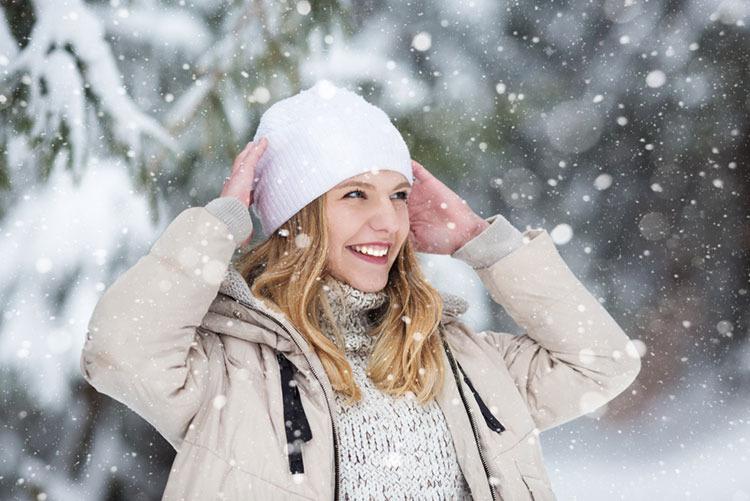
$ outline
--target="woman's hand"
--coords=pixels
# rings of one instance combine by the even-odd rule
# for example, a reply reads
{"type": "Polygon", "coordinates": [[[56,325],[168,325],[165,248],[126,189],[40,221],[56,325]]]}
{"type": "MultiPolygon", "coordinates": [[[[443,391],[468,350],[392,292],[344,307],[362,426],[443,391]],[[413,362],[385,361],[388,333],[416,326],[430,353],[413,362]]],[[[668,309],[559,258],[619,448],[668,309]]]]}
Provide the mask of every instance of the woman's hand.
{"type": "MultiPolygon", "coordinates": [[[[252,142],[248,143],[244,150],[237,156],[233,164],[230,176],[226,181],[220,196],[222,197],[229,196],[236,198],[249,208],[253,201],[253,196],[251,188],[254,180],[254,172],[258,162],[267,147],[267,138],[261,137],[256,145],[252,142]]],[[[249,238],[239,246],[240,248],[245,246],[253,236],[254,229],[249,238]]]]}
{"type": "Polygon", "coordinates": [[[463,199],[431,174],[420,164],[412,159],[412,168],[415,178],[411,193],[408,199],[408,209],[410,220],[410,240],[416,251],[437,254],[451,254],[488,227],[489,223],[485,221],[473,211],[463,199]]]}

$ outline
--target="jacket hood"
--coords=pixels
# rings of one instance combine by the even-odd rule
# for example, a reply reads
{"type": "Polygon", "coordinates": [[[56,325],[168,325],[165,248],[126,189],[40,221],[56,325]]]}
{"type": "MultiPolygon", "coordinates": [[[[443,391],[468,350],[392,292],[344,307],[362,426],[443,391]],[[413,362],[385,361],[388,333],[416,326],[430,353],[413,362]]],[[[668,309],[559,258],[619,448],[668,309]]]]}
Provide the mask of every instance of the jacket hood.
{"type": "MultiPolygon", "coordinates": [[[[229,264],[219,290],[219,295],[210,308],[206,320],[211,322],[210,328],[220,333],[229,335],[257,343],[267,344],[282,352],[294,349],[294,344],[298,344],[304,351],[310,351],[309,347],[304,339],[291,324],[285,315],[271,309],[260,299],[253,295],[246,281],[232,264],[229,264]],[[238,309],[237,301],[246,308],[238,309]],[[222,318],[220,322],[218,318],[211,319],[215,314],[222,318]],[[240,320],[240,326],[236,326],[236,320],[240,320]]],[[[447,324],[468,310],[469,303],[461,297],[440,292],[443,302],[442,322],[447,324]]]]}

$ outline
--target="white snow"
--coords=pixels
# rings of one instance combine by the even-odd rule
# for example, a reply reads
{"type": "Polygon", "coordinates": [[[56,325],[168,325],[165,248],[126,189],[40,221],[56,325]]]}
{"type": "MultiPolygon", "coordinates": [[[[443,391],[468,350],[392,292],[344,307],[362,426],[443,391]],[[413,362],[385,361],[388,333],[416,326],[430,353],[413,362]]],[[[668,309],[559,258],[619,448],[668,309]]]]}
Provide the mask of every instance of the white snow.
{"type": "Polygon", "coordinates": [[[638,339],[631,339],[628,343],[626,347],[626,353],[630,356],[634,358],[639,357],[644,357],[647,353],[647,346],[642,340],[638,339]]]}
{"type": "Polygon", "coordinates": [[[51,52],[47,57],[46,63],[41,69],[40,78],[44,79],[47,86],[48,93],[46,98],[32,101],[32,112],[41,117],[51,116],[49,121],[37,120],[31,134],[36,137],[45,130],[58,130],[63,120],[69,128],[69,140],[73,157],[72,161],[75,169],[80,171],[83,167],[88,146],[87,141],[84,94],[84,83],[77,69],[75,59],[66,51],[57,49],[51,52]]]}
{"type": "Polygon", "coordinates": [[[664,214],[655,211],[653,212],[649,212],[643,215],[639,223],[639,228],[642,236],[649,240],[660,240],[666,237],[670,229],[670,223],[664,214]]]}
{"type": "Polygon", "coordinates": [[[79,359],[88,321],[101,291],[96,286],[100,283],[111,283],[113,272],[124,272],[122,258],[126,257],[128,262],[136,255],[146,254],[148,240],[153,237],[154,228],[148,216],[149,206],[142,197],[130,195],[122,187],[130,185],[130,178],[119,162],[102,161],[86,170],[80,184],[76,185],[64,169],[54,170],[48,185],[29,189],[18,203],[12,207],[5,220],[18,223],[0,231],[0,272],[4,286],[10,286],[4,307],[3,334],[0,338],[0,364],[14,367],[25,375],[30,396],[51,409],[57,409],[67,404],[70,388],[69,380],[80,378],[79,359]],[[120,250],[103,263],[101,249],[110,247],[113,242],[119,242],[120,250]],[[62,287],[69,290],[65,302],[59,305],[56,301],[62,287]],[[122,227],[130,228],[127,237],[122,238],[122,227]]]}
{"type": "Polygon", "coordinates": [[[572,239],[573,235],[573,229],[568,223],[562,223],[557,225],[550,231],[550,235],[552,239],[556,245],[564,245],[568,243],[572,239]]]}
{"type": "Polygon", "coordinates": [[[213,398],[212,403],[213,407],[217,410],[221,410],[226,404],[228,398],[224,395],[218,395],[213,398]]]}
{"type": "Polygon", "coordinates": [[[606,17],[615,22],[622,24],[627,23],[636,18],[641,13],[641,2],[634,0],[605,0],[603,7],[606,17]]]}
{"type": "Polygon", "coordinates": [[[613,179],[611,175],[605,173],[598,175],[594,182],[594,186],[597,190],[602,191],[608,189],[612,185],[613,179]]]}
{"type": "Polygon", "coordinates": [[[666,83],[667,78],[665,73],[661,70],[653,70],[647,74],[646,79],[646,83],[648,87],[654,88],[658,88],[662,86],[666,83]]]}
{"type": "Polygon", "coordinates": [[[322,79],[330,80],[340,86],[346,86],[348,82],[356,82],[364,76],[386,83],[383,87],[384,100],[398,106],[398,113],[410,113],[420,109],[429,97],[429,89],[422,81],[412,78],[408,63],[400,64],[398,60],[390,57],[389,38],[384,36],[378,24],[364,26],[355,39],[350,41],[339,25],[331,29],[334,40],[348,41],[330,44],[324,44],[322,33],[316,31],[310,35],[311,54],[300,64],[300,73],[303,78],[303,87],[309,87],[322,79]]]}
{"type": "Polygon", "coordinates": [[[310,236],[304,233],[298,233],[294,238],[294,242],[297,248],[302,249],[307,248],[311,244],[311,240],[310,236]]]}
{"type": "Polygon", "coordinates": [[[543,433],[541,438],[545,453],[545,461],[558,499],[581,501],[618,500],[654,501],[683,499],[710,500],[716,499],[736,501],[750,500],[750,446],[750,425],[747,402],[737,401],[715,403],[716,387],[706,386],[699,390],[681,392],[678,398],[658,400],[650,405],[646,415],[620,419],[620,423],[603,421],[595,414],[543,433]]]}
{"type": "Polygon", "coordinates": [[[197,57],[206,50],[213,36],[209,28],[190,9],[172,7],[162,4],[155,8],[133,5],[127,12],[126,16],[119,15],[114,17],[107,12],[112,8],[106,5],[98,6],[94,5],[90,7],[97,16],[103,22],[107,32],[117,37],[129,38],[136,35],[144,47],[162,48],[167,53],[173,54],[177,52],[189,57],[197,57]]]}
{"type": "Polygon", "coordinates": [[[721,334],[726,336],[731,337],[734,327],[731,321],[725,320],[721,320],[723,321],[718,322],[716,326],[717,331],[721,334]]]}
{"type": "Polygon", "coordinates": [[[300,0],[296,5],[296,9],[298,13],[305,16],[309,14],[311,10],[311,4],[306,0],[300,0]]]}
{"type": "Polygon", "coordinates": [[[432,39],[430,33],[426,32],[420,32],[414,36],[412,42],[412,46],[418,51],[422,52],[426,51],[431,48],[432,43],[432,39]]]}
{"type": "Polygon", "coordinates": [[[16,44],[9,31],[9,27],[6,19],[4,10],[0,10],[0,66],[3,67],[8,66],[9,62],[15,57],[18,51],[16,44]]]}
{"type": "Polygon", "coordinates": [[[141,134],[148,134],[166,145],[173,146],[172,139],[159,123],[141,111],[131,100],[123,87],[120,73],[114,63],[109,44],[105,42],[101,22],[81,0],[69,0],[65,2],[57,2],[53,0],[36,0],[38,17],[30,37],[30,42],[18,55],[9,67],[9,73],[28,73],[30,90],[29,115],[34,121],[33,134],[38,135],[42,130],[55,131],[63,120],[71,127],[72,160],[74,170],[80,173],[84,166],[86,147],[86,128],[92,118],[84,113],[84,96],[87,91],[97,96],[99,104],[113,118],[114,132],[118,140],[127,145],[135,152],[141,152],[141,134]],[[85,74],[80,74],[73,56],[62,49],[68,45],[72,47],[76,57],[85,67],[85,74]],[[47,99],[42,96],[42,85],[51,86],[52,91],[47,99]],[[59,49],[50,51],[53,46],[59,49]]]}
{"type": "Polygon", "coordinates": [[[731,25],[744,26],[744,19],[747,15],[750,9],[746,1],[740,0],[723,0],[715,12],[711,14],[710,18],[713,22],[717,20],[726,25],[731,25]]]}

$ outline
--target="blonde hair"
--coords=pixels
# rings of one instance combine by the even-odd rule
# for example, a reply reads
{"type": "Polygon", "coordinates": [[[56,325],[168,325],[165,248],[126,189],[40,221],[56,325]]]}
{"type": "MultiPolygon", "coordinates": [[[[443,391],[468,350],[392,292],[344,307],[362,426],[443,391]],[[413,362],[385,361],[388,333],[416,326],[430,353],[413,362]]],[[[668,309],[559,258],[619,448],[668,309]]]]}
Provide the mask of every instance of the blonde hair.
{"type": "MultiPolygon", "coordinates": [[[[329,248],[324,194],[303,208],[263,242],[242,254],[236,264],[238,270],[248,283],[254,296],[260,298],[271,308],[284,314],[305,338],[320,359],[334,389],[349,396],[347,404],[361,400],[362,394],[353,378],[352,369],[345,355],[343,339],[337,327],[325,295],[324,285],[335,287],[336,283],[326,270],[326,260],[329,248]],[[333,329],[338,346],[322,332],[321,315],[325,315],[333,329]]],[[[441,342],[438,331],[443,306],[441,296],[426,280],[419,267],[414,251],[407,238],[390,271],[386,287],[387,301],[383,308],[376,310],[375,328],[366,335],[377,336],[366,371],[376,387],[396,397],[412,391],[420,404],[427,403],[439,393],[445,378],[441,342]]]]}

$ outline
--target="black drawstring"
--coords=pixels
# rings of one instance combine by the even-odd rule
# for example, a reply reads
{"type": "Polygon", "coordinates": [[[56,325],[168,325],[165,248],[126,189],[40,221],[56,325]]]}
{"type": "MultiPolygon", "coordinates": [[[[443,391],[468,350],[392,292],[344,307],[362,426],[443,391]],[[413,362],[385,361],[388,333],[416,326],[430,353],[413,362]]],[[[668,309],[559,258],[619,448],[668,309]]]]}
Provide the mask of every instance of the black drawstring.
{"type": "Polygon", "coordinates": [[[489,410],[476,391],[457,360],[456,362],[464,378],[464,380],[472,392],[480,408],[482,414],[489,428],[498,433],[505,431],[505,427],[500,422],[489,410]]]}
{"type": "Polygon", "coordinates": [[[303,443],[312,439],[312,433],[301,400],[297,384],[294,380],[294,369],[292,364],[282,353],[277,353],[277,357],[280,367],[284,414],[290,473],[304,473],[304,468],[301,448],[303,443]]]}
{"type": "MultiPolygon", "coordinates": [[[[294,369],[292,364],[282,353],[276,353],[280,369],[284,416],[290,472],[293,474],[304,473],[304,467],[302,455],[302,444],[312,439],[312,433],[301,400],[300,394],[294,377],[294,369]]],[[[478,404],[482,414],[489,428],[498,433],[505,432],[505,428],[489,410],[476,391],[460,364],[456,361],[467,385],[472,392],[478,404]]]]}

